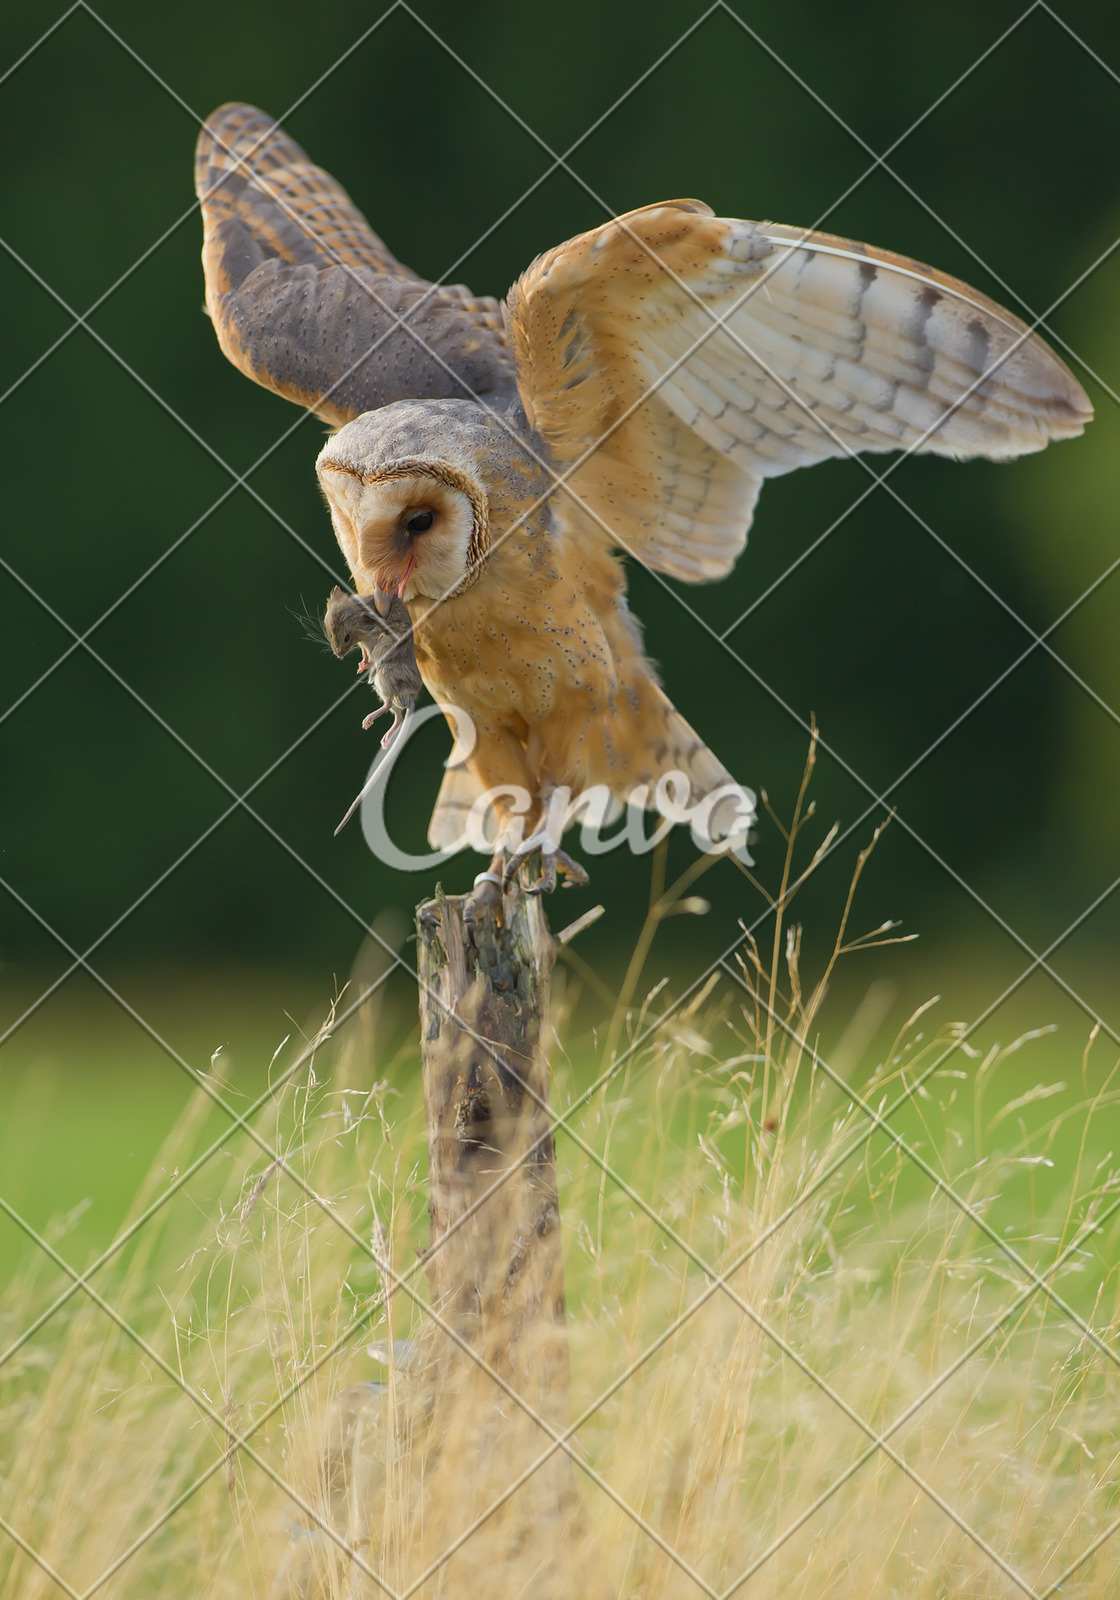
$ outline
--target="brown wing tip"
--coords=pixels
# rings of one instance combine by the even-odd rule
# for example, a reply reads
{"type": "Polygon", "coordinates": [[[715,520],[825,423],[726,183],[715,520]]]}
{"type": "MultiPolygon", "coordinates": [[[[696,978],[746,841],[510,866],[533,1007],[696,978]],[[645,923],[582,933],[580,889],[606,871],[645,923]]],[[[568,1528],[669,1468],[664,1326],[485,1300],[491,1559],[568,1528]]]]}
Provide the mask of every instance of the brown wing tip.
{"type": "Polygon", "coordinates": [[[231,143],[233,138],[251,124],[259,124],[263,128],[278,128],[279,124],[258,107],[245,102],[229,101],[222,104],[209,114],[200,131],[198,142],[199,148],[208,142],[231,143]]]}
{"type": "Polygon", "coordinates": [[[283,129],[277,121],[259,108],[247,103],[232,101],[222,104],[209,115],[199,132],[195,153],[195,172],[196,190],[201,199],[212,185],[214,169],[225,170],[235,158],[262,146],[270,136],[283,135],[283,129]]]}
{"type": "Polygon", "coordinates": [[[1035,330],[1026,341],[1026,352],[1034,361],[1037,371],[1046,375],[1046,393],[1034,397],[1039,407],[1041,424],[1047,438],[1057,440],[1079,437],[1094,416],[1094,408],[1084,388],[1067,365],[1047,341],[1035,330]]]}

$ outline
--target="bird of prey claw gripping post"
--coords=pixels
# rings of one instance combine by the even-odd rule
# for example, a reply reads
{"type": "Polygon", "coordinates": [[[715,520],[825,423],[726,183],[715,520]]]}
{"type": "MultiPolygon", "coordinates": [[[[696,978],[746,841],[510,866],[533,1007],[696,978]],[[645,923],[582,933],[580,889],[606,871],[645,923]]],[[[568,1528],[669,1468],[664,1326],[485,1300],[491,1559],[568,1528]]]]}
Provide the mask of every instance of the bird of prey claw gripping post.
{"type": "MultiPolygon", "coordinates": [[[[434,848],[451,845],[479,796],[529,793],[537,811],[522,819],[530,835],[539,829],[550,792],[603,787],[624,804],[637,792],[654,808],[668,774],[678,774],[694,805],[735,781],[663,692],[628,609],[621,553],[673,579],[696,583],[725,577],[741,554],[764,481],[830,458],[889,450],[1005,460],[1079,434],[1093,413],[1081,385],[1036,332],[969,285],[906,257],[824,233],[716,216],[697,199],[648,204],[556,246],[529,265],[501,305],[462,286],[429,285],[394,258],[341,187],[260,110],[230,103],[212,114],[198,139],[196,175],[203,216],[207,306],[223,351],[247,376],[315,412],[337,430],[321,450],[316,471],[357,590],[408,604],[419,672],[438,704],[470,714],[477,738],[465,763],[447,770],[428,829],[434,848]]],[[[734,831],[749,825],[754,796],[743,788],[734,831]]],[[[513,804],[495,800],[499,838],[508,831],[513,804]]]]}
{"type": "Polygon", "coordinates": [[[509,854],[506,858],[503,879],[505,887],[509,887],[521,867],[536,858],[540,860],[541,876],[527,891],[532,894],[550,892],[556,888],[558,871],[564,875],[564,888],[586,887],[590,880],[585,868],[557,845],[530,841],[519,849],[509,854]]]}

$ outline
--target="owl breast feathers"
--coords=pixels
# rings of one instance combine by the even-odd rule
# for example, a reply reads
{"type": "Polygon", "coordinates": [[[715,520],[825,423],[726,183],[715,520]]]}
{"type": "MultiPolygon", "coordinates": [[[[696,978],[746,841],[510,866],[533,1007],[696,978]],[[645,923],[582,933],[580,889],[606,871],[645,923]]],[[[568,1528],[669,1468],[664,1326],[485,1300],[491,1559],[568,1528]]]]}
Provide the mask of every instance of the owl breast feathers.
{"type": "Polygon", "coordinates": [[[723,578],[742,552],[762,481],[832,457],[899,450],[1004,460],[1081,433],[1092,412],[1084,391],[1054,352],[1014,316],[963,283],[907,258],[825,234],[717,217],[701,201],[679,200],[640,208],[558,246],[531,263],[501,306],[460,286],[430,286],[394,259],[339,186],[259,110],[228,104],[211,116],[198,141],[196,174],[203,215],[207,306],[224,353],[247,375],[335,425],[316,467],[356,589],[384,606],[399,595],[412,618],[419,671],[437,703],[469,712],[478,736],[466,765],[447,771],[430,827],[434,845],[457,838],[462,815],[484,790],[526,790],[541,809],[554,789],[603,786],[622,801],[639,788],[650,805],[664,773],[684,773],[695,801],[734,781],[660,688],[627,605],[621,554],[681,581],[723,578]]]}

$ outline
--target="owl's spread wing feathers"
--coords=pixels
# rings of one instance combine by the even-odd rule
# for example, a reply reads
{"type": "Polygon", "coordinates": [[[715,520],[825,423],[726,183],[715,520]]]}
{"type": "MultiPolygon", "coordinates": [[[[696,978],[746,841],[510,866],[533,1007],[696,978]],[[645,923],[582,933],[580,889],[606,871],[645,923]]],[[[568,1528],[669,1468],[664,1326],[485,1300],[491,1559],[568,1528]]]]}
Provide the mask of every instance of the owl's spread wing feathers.
{"type": "MultiPolygon", "coordinates": [[[[910,259],[821,233],[715,217],[702,202],[676,200],[630,213],[540,256],[512,288],[503,313],[525,412],[574,490],[621,545],[650,567],[693,582],[724,576],[742,551],[762,480],[830,457],[899,449],[1003,459],[1042,448],[1049,440],[1079,434],[1092,413],[1086,395],[1056,354],[1018,319],[966,285],[910,259]]],[[[231,103],[212,114],[197,141],[196,183],[203,211],[207,305],[223,351],[246,375],[336,424],[396,400],[465,397],[502,405],[514,395],[514,371],[497,303],[457,286],[434,288],[394,259],[340,186],[260,110],[231,103]]],[[[597,522],[577,512],[574,519],[586,534],[597,522]]]]}
{"type": "Polygon", "coordinates": [[[692,582],[724,576],[742,550],[762,479],[845,454],[911,449],[957,457],[1010,458],[1080,432],[1092,413],[1086,394],[1058,357],[1018,319],[963,283],[909,259],[825,234],[715,217],[700,201],[676,201],[635,211],[540,256],[511,290],[505,316],[526,414],[570,477],[571,486],[612,530],[617,542],[651,567],[692,582]]]}
{"type": "Polygon", "coordinates": [[[512,394],[512,374],[496,300],[475,297],[463,286],[434,288],[395,260],[339,185],[262,112],[245,104],[219,107],[203,127],[196,150],[196,186],[203,213],[207,307],[224,353],[247,376],[337,424],[395,400],[478,396],[491,401],[512,394]],[[416,337],[397,324],[404,317],[416,337]]]}

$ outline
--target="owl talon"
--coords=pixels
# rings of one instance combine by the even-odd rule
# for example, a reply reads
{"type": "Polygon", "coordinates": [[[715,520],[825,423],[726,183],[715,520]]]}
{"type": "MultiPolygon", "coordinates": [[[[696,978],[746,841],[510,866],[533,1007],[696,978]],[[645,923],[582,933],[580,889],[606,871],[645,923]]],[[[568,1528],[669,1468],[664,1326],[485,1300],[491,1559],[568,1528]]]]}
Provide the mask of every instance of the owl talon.
{"type": "Polygon", "coordinates": [[[589,883],[589,876],[585,868],[562,849],[547,850],[538,845],[523,847],[508,858],[504,876],[505,886],[509,886],[520,867],[526,864],[535,856],[540,857],[541,877],[525,891],[530,894],[536,895],[551,892],[557,887],[557,872],[564,874],[563,888],[584,887],[589,883]]]}
{"type": "Polygon", "coordinates": [[[540,851],[540,861],[541,875],[527,890],[528,894],[536,896],[551,892],[557,887],[557,863],[555,853],[540,851]]]}
{"type": "Polygon", "coordinates": [[[589,883],[589,874],[582,864],[577,861],[560,848],[555,855],[556,864],[565,879],[563,887],[568,888],[586,887],[589,883]]]}

